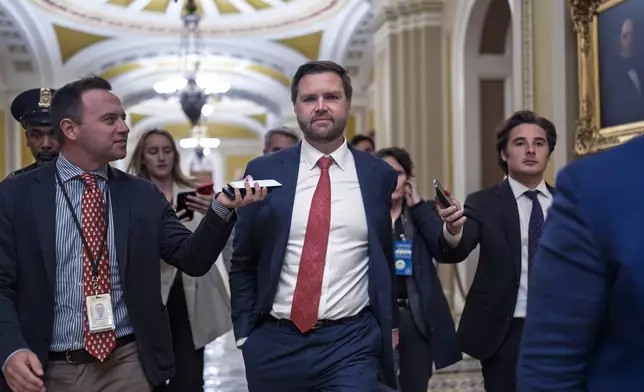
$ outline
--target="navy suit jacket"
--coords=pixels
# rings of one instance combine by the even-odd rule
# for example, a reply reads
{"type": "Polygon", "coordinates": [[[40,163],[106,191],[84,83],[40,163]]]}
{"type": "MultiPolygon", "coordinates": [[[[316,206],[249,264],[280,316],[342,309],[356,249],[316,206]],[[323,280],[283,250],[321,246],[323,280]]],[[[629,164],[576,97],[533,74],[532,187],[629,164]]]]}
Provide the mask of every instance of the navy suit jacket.
{"type": "Polygon", "coordinates": [[[638,138],[605,152],[575,162],[560,172],[557,178],[557,193],[547,218],[539,249],[534,259],[529,282],[529,298],[518,367],[517,378],[519,392],[554,391],[561,392],[640,391],[644,385],[644,274],[644,201],[644,138],[638,138]]]}
{"type": "MultiPolygon", "coordinates": [[[[162,301],[159,262],[162,258],[190,276],[205,275],[211,268],[227,241],[235,221],[234,216],[227,222],[218,216],[214,210],[208,212],[194,234],[181,223],[165,197],[151,182],[132,176],[110,167],[108,171],[109,188],[114,225],[114,237],[119,269],[129,318],[135,333],[142,366],[149,380],[156,385],[174,376],[174,358],[168,312],[162,301]]],[[[54,162],[39,169],[8,178],[0,183],[0,365],[4,364],[8,356],[18,349],[29,348],[46,368],[54,320],[54,297],[56,282],[55,196],[56,192],[55,174],[56,166],[54,162]]],[[[0,376],[0,392],[5,381],[0,376]]]]}
{"type": "MultiPolygon", "coordinates": [[[[230,274],[232,317],[236,339],[248,337],[261,320],[270,313],[275,297],[290,231],[291,220],[299,168],[301,143],[275,153],[257,158],[248,163],[245,175],[250,175],[256,179],[273,179],[281,183],[282,187],[271,192],[264,200],[239,210],[234,239],[234,249],[230,274]]],[[[395,270],[393,260],[393,241],[390,211],[391,195],[396,187],[397,175],[387,163],[369,154],[357,150],[349,146],[354,158],[367,219],[369,250],[369,294],[371,310],[381,326],[383,353],[381,362],[386,383],[395,388],[396,380],[394,372],[391,329],[397,328],[397,308],[394,288],[395,270]]]]}

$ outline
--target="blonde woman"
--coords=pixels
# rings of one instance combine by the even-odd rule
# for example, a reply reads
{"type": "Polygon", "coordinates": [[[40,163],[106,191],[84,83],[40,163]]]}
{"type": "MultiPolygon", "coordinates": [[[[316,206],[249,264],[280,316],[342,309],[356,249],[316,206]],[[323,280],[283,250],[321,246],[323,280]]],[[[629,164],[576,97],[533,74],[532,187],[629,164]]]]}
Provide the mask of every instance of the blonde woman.
{"type": "MultiPolygon", "coordinates": [[[[161,260],[162,298],[168,309],[172,331],[176,368],[176,376],[165,385],[157,387],[156,391],[179,391],[184,392],[203,391],[204,346],[232,328],[230,313],[230,296],[227,284],[227,273],[222,261],[218,260],[209,273],[202,277],[196,278],[180,273],[173,267],[161,260]]],[[[178,151],[174,139],[167,131],[160,129],[153,129],[142,135],[134,151],[128,169],[131,173],[150,180],[162,191],[174,206],[177,202],[177,193],[195,190],[196,182],[184,175],[180,168],[178,151]]],[[[213,195],[187,196],[186,208],[194,212],[194,218],[188,221],[185,217],[182,221],[189,229],[194,230],[211,204],[213,195]]],[[[179,218],[185,215],[185,211],[178,211],[179,218]]]]}

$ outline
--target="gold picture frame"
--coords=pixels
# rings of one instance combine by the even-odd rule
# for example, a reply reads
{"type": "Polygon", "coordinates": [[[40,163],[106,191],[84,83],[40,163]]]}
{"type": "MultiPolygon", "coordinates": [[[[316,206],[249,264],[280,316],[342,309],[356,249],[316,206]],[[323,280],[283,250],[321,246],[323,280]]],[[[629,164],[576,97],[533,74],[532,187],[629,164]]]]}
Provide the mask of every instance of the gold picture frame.
{"type": "Polygon", "coordinates": [[[601,128],[600,108],[601,110],[599,71],[598,17],[602,12],[627,1],[639,1],[637,0],[569,0],[570,4],[572,20],[577,34],[578,50],[579,109],[580,113],[575,139],[575,151],[577,155],[588,155],[621,144],[634,137],[644,133],[644,121],[601,128]]]}

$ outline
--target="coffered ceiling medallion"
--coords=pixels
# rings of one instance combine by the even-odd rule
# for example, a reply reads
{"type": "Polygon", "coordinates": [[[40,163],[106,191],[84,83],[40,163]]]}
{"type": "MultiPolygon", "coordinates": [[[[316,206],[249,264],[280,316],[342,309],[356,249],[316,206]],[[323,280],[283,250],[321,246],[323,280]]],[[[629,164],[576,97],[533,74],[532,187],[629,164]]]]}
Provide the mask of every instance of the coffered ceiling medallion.
{"type": "MultiPolygon", "coordinates": [[[[313,23],[328,19],[338,12],[350,0],[197,0],[198,14],[202,17],[201,34],[209,36],[228,36],[262,34],[287,31],[300,27],[308,27],[313,23]]],[[[111,28],[118,32],[130,32],[150,34],[179,34],[182,30],[181,16],[185,0],[30,0],[49,11],[67,18],[72,21],[102,28],[111,28]]]]}

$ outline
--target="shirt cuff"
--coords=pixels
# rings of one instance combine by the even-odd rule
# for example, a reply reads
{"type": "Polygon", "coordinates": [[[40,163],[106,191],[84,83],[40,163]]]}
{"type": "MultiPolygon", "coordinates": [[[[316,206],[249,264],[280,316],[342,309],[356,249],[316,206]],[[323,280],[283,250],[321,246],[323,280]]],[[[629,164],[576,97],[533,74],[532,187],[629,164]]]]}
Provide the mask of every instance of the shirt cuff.
{"type": "Polygon", "coordinates": [[[236,341],[236,345],[238,349],[241,349],[243,345],[247,339],[247,337],[243,337],[245,338],[241,338],[236,341]]]}
{"type": "Polygon", "coordinates": [[[23,351],[30,351],[27,349],[20,349],[13,352],[13,353],[9,355],[2,366],[1,371],[2,369],[2,373],[4,373],[6,368],[7,364],[12,357],[16,354],[23,351]]]}
{"type": "Polygon", "coordinates": [[[452,248],[458,246],[462,236],[462,231],[457,234],[458,235],[453,235],[447,230],[446,225],[445,223],[443,226],[443,235],[448,245],[452,248]]]}
{"type": "Polygon", "coordinates": [[[214,198],[212,202],[212,208],[219,217],[220,217],[227,222],[229,222],[233,215],[234,211],[234,209],[228,209],[230,208],[224,206],[220,203],[214,198]]]}

